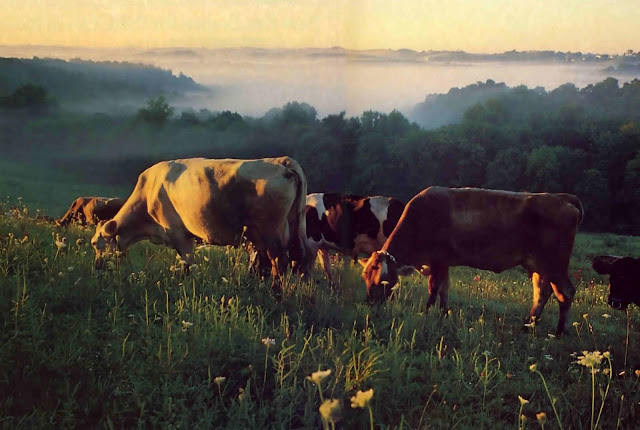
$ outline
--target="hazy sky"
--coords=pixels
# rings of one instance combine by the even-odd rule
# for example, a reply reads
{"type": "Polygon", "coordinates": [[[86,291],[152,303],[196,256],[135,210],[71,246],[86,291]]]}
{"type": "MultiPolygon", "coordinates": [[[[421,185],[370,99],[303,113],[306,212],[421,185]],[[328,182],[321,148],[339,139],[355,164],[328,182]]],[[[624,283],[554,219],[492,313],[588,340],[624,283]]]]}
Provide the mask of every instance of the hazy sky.
{"type": "Polygon", "coordinates": [[[471,52],[502,52],[508,50],[545,50],[620,53],[628,49],[640,50],[640,0],[419,0],[413,1],[349,0],[35,0],[0,0],[0,44],[30,44],[107,47],[165,47],[169,46],[196,47],[320,47],[341,46],[354,49],[381,48],[427,50],[461,49],[471,52]]]}

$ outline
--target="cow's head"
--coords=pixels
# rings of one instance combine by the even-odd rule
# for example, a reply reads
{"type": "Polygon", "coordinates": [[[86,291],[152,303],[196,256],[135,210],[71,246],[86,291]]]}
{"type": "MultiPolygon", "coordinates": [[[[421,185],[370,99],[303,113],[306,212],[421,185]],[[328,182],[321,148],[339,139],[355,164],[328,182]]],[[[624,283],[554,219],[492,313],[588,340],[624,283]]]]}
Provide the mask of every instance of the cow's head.
{"type": "Polygon", "coordinates": [[[118,244],[116,238],[116,234],[118,227],[118,223],[113,219],[107,222],[100,222],[97,227],[94,235],[91,240],[91,244],[94,249],[96,254],[94,264],[96,270],[103,270],[106,265],[106,257],[115,254],[118,249],[118,244]]]}
{"type": "Polygon", "coordinates": [[[610,282],[610,292],[608,300],[608,304],[615,309],[622,310],[626,309],[630,303],[635,303],[640,306],[640,289],[637,284],[640,277],[640,259],[636,259],[629,257],[607,256],[595,256],[592,261],[592,266],[597,273],[604,274],[609,274],[610,282]]]}
{"type": "Polygon", "coordinates": [[[364,268],[362,273],[362,277],[365,282],[367,290],[367,300],[374,303],[379,303],[389,298],[393,288],[398,281],[399,276],[405,276],[412,273],[415,269],[410,266],[400,266],[392,255],[384,251],[376,251],[367,259],[360,259],[359,262],[364,268]]]}

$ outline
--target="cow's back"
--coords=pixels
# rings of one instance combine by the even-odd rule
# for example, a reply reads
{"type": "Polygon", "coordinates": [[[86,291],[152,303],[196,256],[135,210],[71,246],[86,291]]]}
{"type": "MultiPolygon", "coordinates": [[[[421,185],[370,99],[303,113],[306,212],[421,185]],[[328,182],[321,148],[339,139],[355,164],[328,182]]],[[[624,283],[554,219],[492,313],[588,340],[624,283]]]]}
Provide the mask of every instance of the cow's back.
{"type": "Polygon", "coordinates": [[[556,194],[540,193],[519,193],[506,191],[464,188],[451,189],[439,187],[430,187],[417,195],[410,201],[399,223],[405,242],[413,241],[418,253],[423,253],[423,259],[445,262],[449,265],[462,265],[499,272],[521,264],[534,272],[541,265],[550,270],[565,270],[568,263],[578,225],[581,218],[581,211],[565,197],[556,194]]]}
{"type": "Polygon", "coordinates": [[[184,228],[194,235],[212,243],[236,244],[245,227],[266,233],[270,226],[274,233],[281,234],[282,220],[286,218],[296,196],[296,179],[291,170],[279,163],[268,160],[204,159],[185,159],[158,163],[141,174],[136,191],[139,200],[145,200],[149,215],[164,228],[184,228]]]}

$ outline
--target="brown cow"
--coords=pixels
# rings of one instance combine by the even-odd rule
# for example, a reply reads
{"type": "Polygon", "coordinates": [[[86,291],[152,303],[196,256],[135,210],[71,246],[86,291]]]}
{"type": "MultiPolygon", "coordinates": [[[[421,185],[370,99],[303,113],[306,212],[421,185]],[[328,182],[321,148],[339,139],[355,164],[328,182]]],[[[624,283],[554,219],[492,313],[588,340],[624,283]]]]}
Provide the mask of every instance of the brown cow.
{"type": "Polygon", "coordinates": [[[569,262],[578,226],[582,220],[583,210],[580,200],[571,194],[526,193],[466,188],[451,189],[433,186],[419,193],[407,204],[398,224],[380,251],[374,252],[366,262],[360,261],[365,266],[362,275],[367,287],[367,295],[370,300],[381,301],[388,297],[399,276],[428,265],[430,270],[427,309],[434,304],[439,293],[441,309],[448,308],[449,266],[467,266],[499,273],[507,269],[520,265],[532,274],[533,290],[533,304],[530,314],[531,319],[539,319],[552,290],[559,301],[559,317],[557,333],[561,334],[568,329],[570,309],[575,290],[568,273],[569,262]]]}
{"type": "Polygon", "coordinates": [[[305,216],[306,178],[298,163],[289,157],[254,160],[216,159],[195,158],[160,162],[144,171],[139,177],[134,190],[122,208],[113,219],[98,227],[91,241],[96,253],[96,269],[104,266],[103,256],[110,251],[118,250],[123,252],[134,243],[144,239],[175,248],[183,260],[189,265],[193,264],[194,239],[199,238],[207,243],[217,245],[239,245],[243,236],[251,242],[261,256],[265,256],[271,262],[274,286],[288,264],[289,255],[304,268],[303,260],[305,253],[305,216]]]}
{"type": "Polygon", "coordinates": [[[71,205],[67,211],[60,219],[56,220],[56,225],[60,226],[64,226],[75,220],[83,225],[87,224],[92,225],[96,225],[101,221],[107,221],[114,217],[123,205],[126,200],[119,198],[91,197],[78,197],[71,205]]]}
{"type": "Polygon", "coordinates": [[[404,204],[395,198],[379,196],[364,196],[336,193],[315,193],[307,195],[306,218],[306,227],[307,245],[313,256],[317,253],[321,264],[330,282],[334,283],[329,260],[329,248],[351,257],[356,261],[360,252],[369,255],[374,251],[380,249],[395,226],[404,208],[404,204]]]}

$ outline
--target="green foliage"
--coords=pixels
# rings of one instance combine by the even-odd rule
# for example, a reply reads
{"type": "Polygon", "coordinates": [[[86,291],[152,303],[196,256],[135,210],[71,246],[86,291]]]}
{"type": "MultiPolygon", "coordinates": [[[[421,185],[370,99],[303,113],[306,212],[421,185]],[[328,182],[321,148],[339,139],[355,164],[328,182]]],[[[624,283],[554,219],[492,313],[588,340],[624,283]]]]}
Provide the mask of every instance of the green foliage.
{"type": "Polygon", "coordinates": [[[9,216],[0,216],[0,419],[3,428],[196,428],[322,428],[321,401],[337,399],[333,418],[340,416],[337,426],[352,429],[406,429],[410,428],[517,429],[524,414],[526,428],[535,428],[536,413],[547,412],[547,428],[557,428],[556,414],[563,428],[587,428],[596,421],[603,428],[632,428],[636,420],[640,392],[634,368],[640,349],[636,341],[640,319],[637,308],[630,309],[630,342],[626,341],[627,316],[606,306],[607,279],[590,270],[589,255],[595,253],[639,254],[640,244],[636,238],[611,235],[578,235],[570,272],[577,288],[573,310],[574,332],[560,340],[549,336],[558,314],[554,299],[550,300],[543,320],[526,329],[521,325],[531,303],[531,286],[523,270],[512,270],[499,275],[467,268],[452,268],[449,313],[425,312],[426,280],[415,276],[404,278],[394,300],[377,307],[367,306],[359,269],[347,261],[336,262],[337,289],[331,290],[318,267],[316,282],[304,282],[294,277],[286,279],[281,300],[275,300],[268,284],[249,274],[243,249],[207,247],[196,251],[197,266],[185,275],[175,268],[175,251],[143,243],[133,246],[125,262],[100,275],[92,270],[93,250],[88,244],[92,231],[74,226],[59,230],[30,217],[28,208],[20,207],[9,216]],[[594,374],[578,357],[585,351],[608,351],[613,368],[603,363],[594,374]],[[354,401],[370,389],[374,391],[368,404],[354,401]],[[66,248],[56,248],[56,236],[66,237],[66,248]]]}
{"type": "Polygon", "coordinates": [[[0,95],[13,93],[20,87],[29,84],[45,88],[49,96],[54,99],[63,107],[83,110],[92,109],[103,112],[112,111],[131,113],[136,112],[132,106],[158,94],[170,94],[175,96],[189,92],[204,93],[210,91],[182,74],[174,75],[171,70],[165,70],[147,65],[106,61],[102,62],[86,61],[76,59],[68,61],[37,57],[32,59],[0,58],[0,95]]]}
{"type": "Polygon", "coordinates": [[[31,84],[25,84],[15,90],[10,96],[0,97],[0,107],[4,107],[14,109],[23,109],[40,110],[53,102],[48,98],[47,91],[44,87],[31,84]]]}
{"type": "Polygon", "coordinates": [[[428,186],[469,186],[519,191],[564,192],[577,194],[588,209],[583,229],[639,234],[640,225],[633,216],[639,209],[637,159],[640,140],[640,80],[636,79],[620,87],[614,78],[580,89],[570,83],[548,92],[541,88],[529,89],[523,85],[512,89],[492,81],[449,93],[451,97],[481,93],[487,95],[461,115],[461,123],[428,130],[422,129],[398,111],[387,113],[366,110],[360,117],[346,117],[344,112],[319,119],[316,110],[306,103],[292,102],[269,111],[261,118],[244,117],[232,111],[217,112],[187,110],[172,119],[173,109],[162,96],[149,99],[146,106],[139,110],[137,119],[151,126],[139,126],[132,117],[99,114],[72,114],[62,110],[34,116],[9,111],[0,124],[0,148],[7,157],[32,161],[34,166],[61,167],[100,185],[116,183],[131,188],[139,172],[157,161],[181,157],[254,158],[288,155],[298,160],[306,173],[310,192],[334,191],[361,194],[389,195],[407,201],[428,186]]]}
{"type": "Polygon", "coordinates": [[[169,105],[164,96],[158,96],[160,97],[149,99],[147,102],[146,107],[138,110],[137,118],[148,123],[161,126],[165,124],[169,118],[173,115],[175,109],[169,105]]]}

